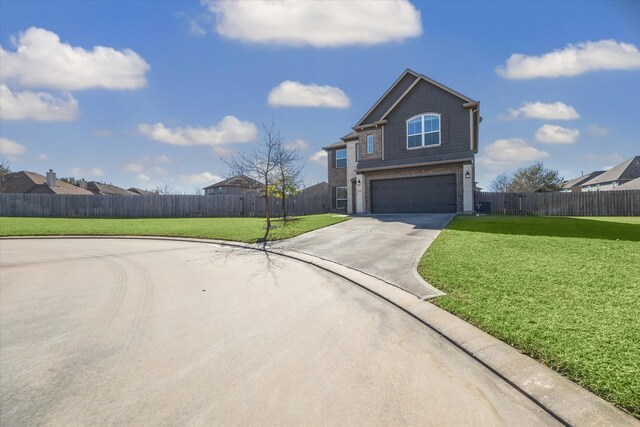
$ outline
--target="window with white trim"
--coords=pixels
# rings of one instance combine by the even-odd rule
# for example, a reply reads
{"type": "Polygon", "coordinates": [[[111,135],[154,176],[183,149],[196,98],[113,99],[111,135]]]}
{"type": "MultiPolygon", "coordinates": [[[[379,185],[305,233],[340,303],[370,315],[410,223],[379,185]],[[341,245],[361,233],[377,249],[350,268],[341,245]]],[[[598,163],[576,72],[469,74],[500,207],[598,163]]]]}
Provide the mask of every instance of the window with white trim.
{"type": "Polygon", "coordinates": [[[340,187],[336,187],[336,209],[346,209],[347,207],[347,188],[346,186],[342,186],[340,187]]]}
{"type": "Polygon", "coordinates": [[[410,149],[441,145],[441,136],[440,115],[438,114],[429,113],[417,116],[407,120],[407,148],[410,149]]]}
{"type": "Polygon", "coordinates": [[[360,145],[359,143],[355,143],[355,158],[356,162],[360,161],[360,145]]]}
{"type": "Polygon", "coordinates": [[[346,149],[339,149],[337,150],[336,151],[336,168],[346,168],[347,164],[347,153],[346,149]]]}
{"type": "Polygon", "coordinates": [[[374,135],[367,135],[367,154],[373,154],[374,150],[374,135]]]}

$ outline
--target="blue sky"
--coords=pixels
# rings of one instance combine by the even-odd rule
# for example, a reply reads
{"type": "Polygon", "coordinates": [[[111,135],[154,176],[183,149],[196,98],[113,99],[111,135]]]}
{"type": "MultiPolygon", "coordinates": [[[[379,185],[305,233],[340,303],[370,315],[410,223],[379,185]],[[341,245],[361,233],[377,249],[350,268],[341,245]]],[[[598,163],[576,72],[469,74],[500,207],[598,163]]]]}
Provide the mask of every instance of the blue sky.
{"type": "Polygon", "coordinates": [[[486,188],[494,175],[540,160],[569,179],[585,172],[612,166],[640,152],[640,3],[631,1],[448,2],[296,2],[289,4],[255,2],[121,1],[0,1],[0,85],[0,154],[15,169],[43,173],[51,167],[61,176],[101,180],[125,187],[151,188],[167,185],[184,193],[212,183],[229,173],[221,158],[249,149],[260,137],[261,123],[274,120],[286,140],[299,145],[306,160],[306,184],[326,180],[326,161],[320,149],[344,135],[404,70],[409,67],[481,102],[482,126],[477,168],[480,185],[486,188]]]}

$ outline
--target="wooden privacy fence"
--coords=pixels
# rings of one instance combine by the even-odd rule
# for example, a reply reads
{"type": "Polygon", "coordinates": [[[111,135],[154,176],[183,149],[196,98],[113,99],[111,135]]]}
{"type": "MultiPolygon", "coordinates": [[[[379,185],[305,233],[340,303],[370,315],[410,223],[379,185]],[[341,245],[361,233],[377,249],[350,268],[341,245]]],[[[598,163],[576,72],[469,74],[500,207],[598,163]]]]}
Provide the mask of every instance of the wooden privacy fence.
{"type": "Polygon", "coordinates": [[[573,192],[538,193],[504,193],[476,192],[476,204],[487,202],[491,204],[489,212],[495,214],[518,215],[580,216],[640,216],[640,190],[621,190],[617,191],[573,192]]]}
{"type": "MultiPolygon", "coordinates": [[[[191,195],[120,196],[112,195],[64,195],[42,194],[0,194],[0,216],[51,217],[93,217],[116,218],[177,217],[265,217],[265,199],[254,194],[238,195],[209,195],[205,196],[191,195]]],[[[325,193],[315,195],[299,195],[287,199],[288,215],[304,215],[326,213],[330,208],[329,197],[325,193]]],[[[272,216],[279,216],[282,212],[280,199],[270,198],[270,207],[272,216]]]]}

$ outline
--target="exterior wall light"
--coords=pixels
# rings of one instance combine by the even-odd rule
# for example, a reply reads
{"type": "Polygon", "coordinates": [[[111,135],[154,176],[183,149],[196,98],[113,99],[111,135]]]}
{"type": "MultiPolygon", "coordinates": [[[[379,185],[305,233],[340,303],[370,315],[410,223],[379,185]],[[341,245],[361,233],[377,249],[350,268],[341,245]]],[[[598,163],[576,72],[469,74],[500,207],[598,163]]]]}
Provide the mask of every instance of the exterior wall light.
{"type": "Polygon", "coordinates": [[[361,180],[359,179],[357,179],[357,185],[360,186],[361,184],[361,180]]]}
{"type": "Polygon", "coordinates": [[[465,176],[465,178],[469,179],[471,176],[469,171],[466,171],[465,176]]]}

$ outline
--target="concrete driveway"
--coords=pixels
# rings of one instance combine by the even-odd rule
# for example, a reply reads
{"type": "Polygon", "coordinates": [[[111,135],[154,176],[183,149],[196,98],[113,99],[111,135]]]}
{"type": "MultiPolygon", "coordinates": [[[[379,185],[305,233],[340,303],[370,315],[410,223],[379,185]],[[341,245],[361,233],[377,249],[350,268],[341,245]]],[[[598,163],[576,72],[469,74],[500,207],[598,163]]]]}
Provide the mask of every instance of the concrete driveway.
{"type": "Polygon", "coordinates": [[[272,247],[297,251],[324,258],[369,274],[401,288],[423,299],[441,295],[441,292],[424,281],[417,273],[417,265],[422,254],[454,215],[448,214],[390,214],[354,218],[348,221],[318,230],[281,242],[273,243],[272,247]]]}
{"type": "Polygon", "coordinates": [[[142,240],[87,239],[63,240],[0,240],[0,425],[19,426],[47,424],[62,425],[553,425],[557,422],[527,398],[457,348],[396,307],[337,276],[296,260],[258,251],[191,242],[142,240]]]}

